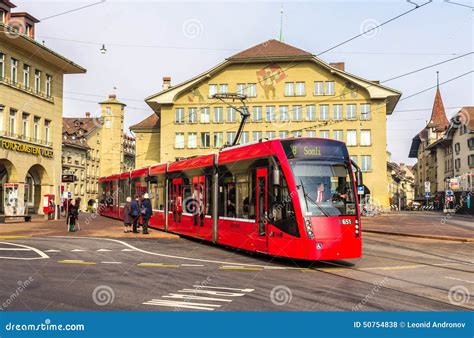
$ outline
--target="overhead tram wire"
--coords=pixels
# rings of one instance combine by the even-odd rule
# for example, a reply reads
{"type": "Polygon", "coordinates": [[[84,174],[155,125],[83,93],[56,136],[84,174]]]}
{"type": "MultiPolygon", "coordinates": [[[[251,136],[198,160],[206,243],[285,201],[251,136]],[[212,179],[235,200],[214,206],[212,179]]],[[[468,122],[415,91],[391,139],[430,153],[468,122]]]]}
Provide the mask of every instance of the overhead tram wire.
{"type": "Polygon", "coordinates": [[[86,5],[73,9],[63,12],[59,13],[43,18],[40,19],[40,21],[43,21],[60,16],[71,13],[77,11],[94,6],[104,3],[107,0],[101,0],[101,1],[87,5],[86,5]]]}

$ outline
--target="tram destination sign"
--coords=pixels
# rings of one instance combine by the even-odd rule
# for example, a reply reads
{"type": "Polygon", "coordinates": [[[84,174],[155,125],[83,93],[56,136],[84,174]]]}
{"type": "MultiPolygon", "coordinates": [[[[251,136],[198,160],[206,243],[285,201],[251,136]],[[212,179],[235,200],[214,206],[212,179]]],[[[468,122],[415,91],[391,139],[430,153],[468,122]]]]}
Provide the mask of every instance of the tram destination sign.
{"type": "Polygon", "coordinates": [[[300,139],[296,140],[285,140],[281,141],[284,151],[288,159],[303,158],[325,158],[344,159],[348,157],[347,151],[343,143],[330,140],[318,139],[300,139]]]}
{"type": "Polygon", "coordinates": [[[0,144],[1,148],[7,150],[25,153],[37,156],[40,156],[48,158],[53,158],[53,151],[49,149],[16,141],[7,139],[1,139],[0,144]]]}

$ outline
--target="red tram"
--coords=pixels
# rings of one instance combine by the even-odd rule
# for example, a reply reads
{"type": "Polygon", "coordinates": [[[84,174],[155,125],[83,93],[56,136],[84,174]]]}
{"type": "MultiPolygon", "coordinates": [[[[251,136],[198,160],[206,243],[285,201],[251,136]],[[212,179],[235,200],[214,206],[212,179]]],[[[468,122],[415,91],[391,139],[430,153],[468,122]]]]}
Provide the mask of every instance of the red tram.
{"type": "Polygon", "coordinates": [[[294,139],[272,140],[226,148],[216,154],[200,156],[171,163],[157,165],[99,179],[99,214],[123,220],[123,207],[127,196],[149,194],[153,209],[150,227],[198,238],[223,245],[275,256],[312,260],[333,260],[359,258],[362,252],[360,213],[355,185],[362,185],[360,169],[350,160],[346,145],[339,141],[314,138],[296,138],[294,139]]]}

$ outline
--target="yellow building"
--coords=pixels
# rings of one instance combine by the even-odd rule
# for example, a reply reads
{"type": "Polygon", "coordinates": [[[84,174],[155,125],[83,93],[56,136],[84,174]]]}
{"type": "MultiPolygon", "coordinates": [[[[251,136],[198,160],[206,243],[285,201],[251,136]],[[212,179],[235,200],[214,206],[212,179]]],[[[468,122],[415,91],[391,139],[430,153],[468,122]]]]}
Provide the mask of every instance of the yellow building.
{"type": "Polygon", "coordinates": [[[79,74],[87,71],[83,68],[34,40],[35,26],[39,21],[27,13],[10,13],[15,5],[5,0],[0,0],[0,206],[0,216],[22,216],[28,213],[43,213],[43,194],[55,194],[56,203],[59,203],[59,189],[61,182],[61,132],[63,96],[63,74],[79,74]]]}
{"type": "Polygon", "coordinates": [[[343,63],[328,64],[308,52],[275,40],[269,40],[230,57],[211,69],[172,87],[170,78],[164,78],[162,91],[145,99],[147,103],[154,111],[156,116],[151,116],[131,128],[137,135],[137,167],[145,166],[153,163],[171,161],[180,158],[218,151],[226,143],[232,143],[241,120],[237,112],[212,96],[216,93],[239,93],[247,96],[247,104],[251,116],[240,139],[240,144],[263,139],[309,136],[336,139],[345,141],[353,158],[365,173],[365,182],[376,202],[385,206],[389,205],[386,176],[386,115],[392,113],[400,97],[400,92],[346,72],[343,63]]]}
{"type": "Polygon", "coordinates": [[[118,101],[115,95],[109,95],[108,99],[100,103],[100,116],[92,117],[90,113],[86,113],[84,117],[73,117],[63,118],[62,175],[74,175],[75,182],[64,182],[64,192],[71,192],[72,198],[81,198],[80,209],[86,211],[88,206],[93,207],[96,201],[98,192],[98,177],[107,176],[134,169],[135,165],[135,139],[123,132],[124,110],[125,104],[118,101]]]}

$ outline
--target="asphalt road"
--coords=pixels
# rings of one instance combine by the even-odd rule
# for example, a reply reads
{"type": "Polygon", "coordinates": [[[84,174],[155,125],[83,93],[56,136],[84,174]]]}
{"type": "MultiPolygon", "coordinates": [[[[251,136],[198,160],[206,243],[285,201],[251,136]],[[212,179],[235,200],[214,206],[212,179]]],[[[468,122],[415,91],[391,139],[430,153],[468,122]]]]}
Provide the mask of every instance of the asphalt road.
{"type": "Polygon", "coordinates": [[[0,239],[0,307],[4,310],[23,310],[46,311],[82,310],[207,311],[341,311],[360,311],[413,310],[417,311],[474,309],[473,285],[474,281],[473,243],[466,243],[364,234],[364,257],[358,260],[331,262],[304,262],[253,255],[184,238],[170,239],[134,239],[74,238],[61,237],[0,239]]]}

